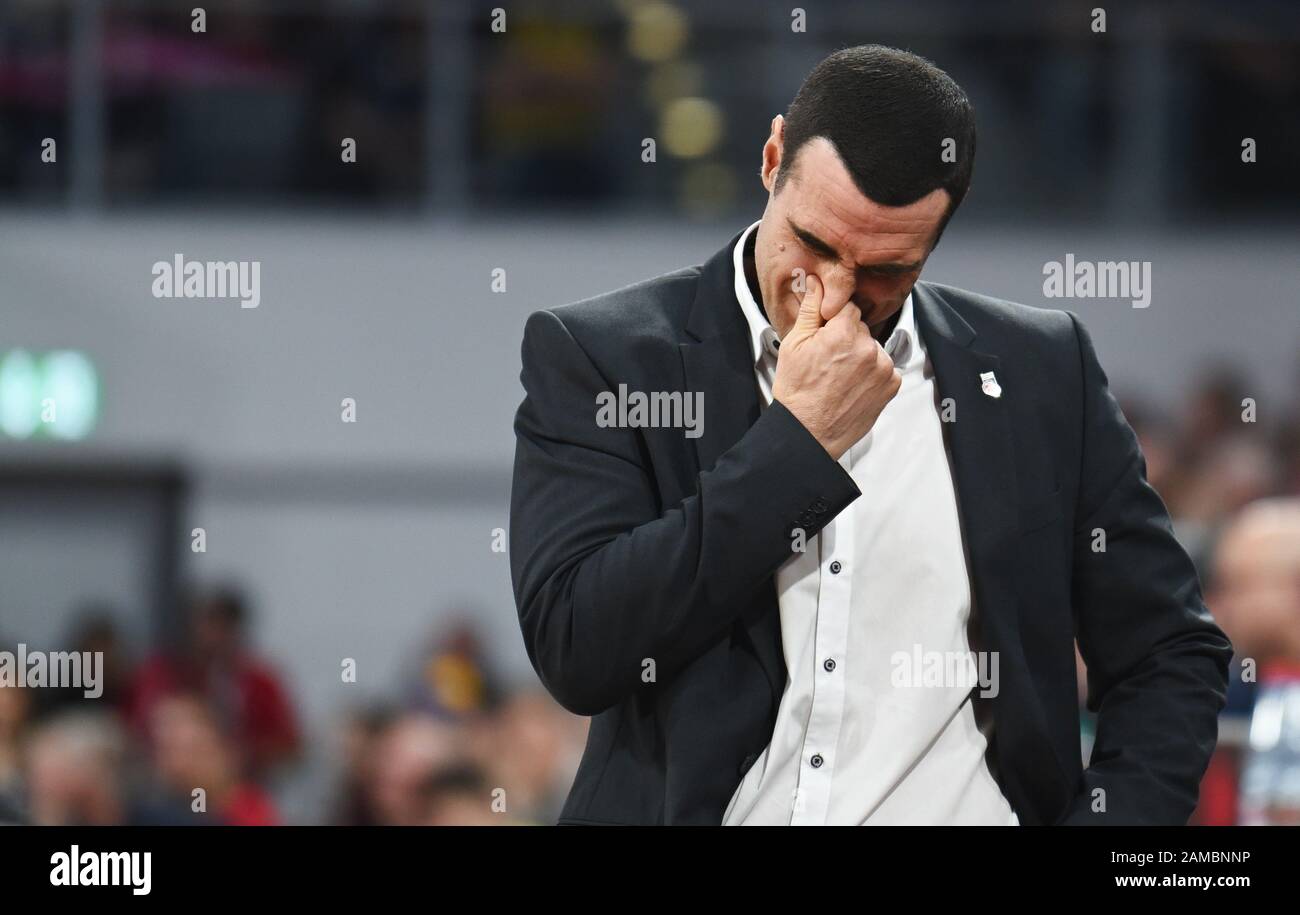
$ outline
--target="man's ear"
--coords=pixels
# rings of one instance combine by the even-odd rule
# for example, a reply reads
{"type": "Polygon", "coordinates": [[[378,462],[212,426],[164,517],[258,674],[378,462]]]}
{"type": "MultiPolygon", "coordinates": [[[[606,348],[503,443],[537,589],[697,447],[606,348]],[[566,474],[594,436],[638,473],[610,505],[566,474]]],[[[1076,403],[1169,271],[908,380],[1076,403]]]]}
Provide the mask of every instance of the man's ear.
{"type": "Polygon", "coordinates": [[[771,132],[763,148],[763,158],[760,176],[765,188],[771,193],[783,158],[784,136],[784,118],[779,114],[774,117],[771,126],[771,132]]]}

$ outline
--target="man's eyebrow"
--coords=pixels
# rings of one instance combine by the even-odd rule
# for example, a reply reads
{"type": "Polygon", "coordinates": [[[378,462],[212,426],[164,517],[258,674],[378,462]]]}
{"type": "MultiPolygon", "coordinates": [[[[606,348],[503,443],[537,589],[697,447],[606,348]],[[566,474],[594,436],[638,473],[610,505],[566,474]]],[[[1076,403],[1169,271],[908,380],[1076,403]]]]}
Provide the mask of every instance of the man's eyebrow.
{"type": "MultiPolygon", "coordinates": [[[[794,223],[792,219],[787,216],[787,221],[791,230],[804,244],[817,253],[828,258],[840,259],[838,252],[831,246],[812,233],[794,223]]],[[[921,263],[885,263],[856,268],[860,271],[890,275],[903,275],[917,271],[921,268],[921,263]]]]}
{"type": "Polygon", "coordinates": [[[831,258],[840,259],[835,249],[810,232],[796,225],[791,218],[787,216],[787,221],[792,232],[806,245],[818,253],[831,258]]]}

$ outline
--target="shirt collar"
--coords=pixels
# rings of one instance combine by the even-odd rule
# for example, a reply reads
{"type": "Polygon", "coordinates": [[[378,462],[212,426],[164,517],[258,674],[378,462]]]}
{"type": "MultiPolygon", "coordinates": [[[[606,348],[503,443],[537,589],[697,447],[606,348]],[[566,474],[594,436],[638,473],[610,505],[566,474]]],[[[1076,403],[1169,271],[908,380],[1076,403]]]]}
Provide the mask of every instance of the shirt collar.
{"type": "Polygon", "coordinates": [[[766,355],[775,361],[777,351],[778,337],[752,295],[744,270],[744,252],[749,237],[755,230],[761,220],[750,225],[740,236],[733,250],[734,278],[734,286],[736,297],[748,326],[753,359],[756,366],[762,362],[766,355]]]}
{"type": "MultiPolygon", "coordinates": [[[[748,327],[752,354],[755,366],[760,365],[765,358],[776,359],[779,345],[779,338],[753,296],[744,271],[744,252],[749,237],[759,224],[760,220],[750,225],[737,240],[733,252],[735,294],[748,327]]],[[[901,373],[912,364],[913,357],[921,348],[914,315],[912,294],[910,292],[902,307],[899,318],[884,347],[901,373]]]]}
{"type": "Polygon", "coordinates": [[[910,291],[901,309],[898,321],[885,344],[884,348],[893,361],[896,369],[901,373],[912,365],[914,355],[918,350],[918,336],[915,321],[912,295],[910,291]]]}

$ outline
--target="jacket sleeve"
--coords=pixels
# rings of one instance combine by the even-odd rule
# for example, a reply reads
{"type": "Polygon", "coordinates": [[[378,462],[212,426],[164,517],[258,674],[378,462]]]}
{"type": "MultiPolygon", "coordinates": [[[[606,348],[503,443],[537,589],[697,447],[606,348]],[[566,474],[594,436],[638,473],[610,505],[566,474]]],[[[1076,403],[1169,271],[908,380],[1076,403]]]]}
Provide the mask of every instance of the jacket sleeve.
{"type": "Polygon", "coordinates": [[[1165,505],[1146,479],[1146,465],[1135,436],[1111,393],[1086,329],[1072,313],[1083,371],[1083,444],[1075,528],[1072,591],[1077,641],[1088,672],[1087,709],[1098,714],[1095,744],[1080,789],[1063,821],[1068,824],[1185,824],[1196,806],[1199,784],[1217,739],[1217,716],[1224,704],[1231,645],[1205,608],[1193,563],[1175,538],[1165,505]],[[1098,530],[1104,532],[1104,550],[1095,550],[1098,530]]]}
{"type": "MultiPolygon", "coordinates": [[[[610,386],[556,314],[543,311],[529,317],[522,348],[524,399],[514,421],[517,441],[511,502],[510,557],[516,602],[527,652],[545,687],[568,709],[584,716],[599,713],[646,687],[641,674],[651,660],[659,682],[717,641],[752,602],[757,590],[792,553],[791,529],[802,526],[808,539],[860,494],[852,479],[803,426],[780,403],[773,403],[735,445],[697,477],[696,493],[678,504],[662,506],[639,430],[598,427],[596,396],[610,386]]],[[[704,403],[704,412],[726,409],[729,405],[704,403]]]]}

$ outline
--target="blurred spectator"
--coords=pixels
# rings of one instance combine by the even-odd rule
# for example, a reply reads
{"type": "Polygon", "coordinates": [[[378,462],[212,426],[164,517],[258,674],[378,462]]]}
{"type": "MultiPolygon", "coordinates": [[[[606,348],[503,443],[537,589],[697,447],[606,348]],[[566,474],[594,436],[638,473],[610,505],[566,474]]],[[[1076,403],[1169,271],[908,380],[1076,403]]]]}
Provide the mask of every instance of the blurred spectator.
{"type": "Polygon", "coordinates": [[[1244,510],[1224,532],[1216,552],[1210,607],[1234,644],[1238,657],[1250,658],[1256,663],[1260,681],[1300,670],[1300,497],[1259,500],[1244,510]]]}
{"type": "Polygon", "coordinates": [[[174,695],[160,699],[152,709],[151,731],[154,735],[152,763],[157,780],[152,797],[142,806],[137,820],[144,823],[178,825],[196,822],[210,822],[222,825],[277,825],[278,816],[269,796],[241,775],[237,753],[202,698],[195,696],[174,695]],[[202,790],[202,795],[197,799],[194,792],[202,790]]]}
{"type": "Polygon", "coordinates": [[[1185,479],[1181,496],[1180,512],[1183,518],[1210,524],[1220,522],[1250,503],[1273,493],[1277,484],[1278,471],[1277,462],[1265,437],[1239,431],[1222,436],[1203,451],[1185,479]]]}
{"type": "Polygon", "coordinates": [[[409,711],[399,715],[380,705],[351,715],[344,725],[337,822],[351,824],[502,825],[555,821],[585,743],[586,720],[570,714],[537,688],[511,693],[491,670],[473,626],[465,621],[442,627],[419,662],[413,688],[408,688],[409,711]]]}
{"type": "Polygon", "coordinates": [[[385,706],[376,706],[351,713],[344,722],[340,738],[341,772],[335,810],[331,821],[334,825],[349,826],[369,826],[379,824],[377,813],[372,806],[369,791],[374,782],[379,754],[378,745],[398,716],[393,710],[385,706]]]}
{"type": "Polygon", "coordinates": [[[299,731],[289,697],[278,676],[245,643],[247,612],[243,599],[233,590],[222,589],[193,598],[187,610],[188,638],[178,651],[160,654],[144,664],[133,681],[129,705],[129,719],[140,732],[154,737],[149,728],[156,705],[167,696],[191,692],[201,695],[208,702],[225,733],[231,736],[243,753],[243,763],[254,776],[265,774],[273,767],[296,757],[300,748],[299,731]]]}
{"type": "MultiPolygon", "coordinates": [[[[1234,644],[1236,655],[1230,690],[1229,712],[1248,706],[1257,691],[1300,678],[1300,498],[1263,499],[1248,506],[1227,526],[1217,546],[1207,598],[1211,610],[1234,644]]],[[[1221,740],[1204,779],[1195,822],[1204,825],[1229,825],[1239,822],[1241,772],[1251,761],[1233,741],[1223,739],[1221,726],[1221,740]]],[[[1300,778],[1299,769],[1292,778],[1300,778]]]]}
{"type": "Polygon", "coordinates": [[[1182,457],[1195,457],[1201,449],[1241,428],[1242,401],[1248,386],[1236,371],[1223,367],[1211,371],[1203,383],[1194,391],[1189,399],[1183,424],[1182,457]]]}
{"type": "Polygon", "coordinates": [[[509,825],[513,823],[504,805],[503,792],[490,788],[484,771],[471,764],[462,764],[440,770],[429,778],[422,790],[425,814],[424,824],[432,826],[492,826],[509,825]]]}
{"type": "Polygon", "coordinates": [[[429,650],[419,661],[418,672],[411,687],[410,700],[413,708],[441,718],[454,720],[476,715],[492,708],[500,701],[502,691],[495,675],[491,670],[479,639],[471,625],[464,621],[443,628],[433,639],[429,650]]]}
{"type": "Polygon", "coordinates": [[[0,826],[19,821],[21,806],[22,744],[30,702],[30,691],[16,686],[0,686],[0,826]]]}
{"type": "Polygon", "coordinates": [[[1278,481],[1278,466],[1267,437],[1258,433],[1260,426],[1243,418],[1247,384],[1235,371],[1221,368],[1212,372],[1192,394],[1185,409],[1162,486],[1156,485],[1175,516],[1210,529],[1234,511],[1257,498],[1271,494],[1278,481]]]}
{"type": "Polygon", "coordinates": [[[79,612],[63,644],[72,652],[98,654],[102,660],[101,677],[102,694],[94,698],[87,698],[83,686],[53,687],[42,689],[37,697],[39,704],[37,714],[42,717],[77,708],[100,708],[107,706],[116,711],[120,710],[126,700],[130,674],[129,662],[111,607],[92,603],[79,612]]]}
{"type": "Polygon", "coordinates": [[[585,744],[588,719],[572,715],[542,691],[533,689],[512,696],[492,719],[488,738],[480,743],[482,750],[480,757],[493,784],[503,788],[508,813],[516,821],[549,824],[556,822],[585,744]]]}
{"type": "Polygon", "coordinates": [[[463,755],[457,744],[454,727],[419,714],[408,714],[392,722],[375,744],[375,758],[370,771],[370,781],[367,792],[368,802],[376,823],[383,825],[422,825],[426,822],[430,781],[443,769],[462,763],[463,755]]]}
{"type": "Polygon", "coordinates": [[[90,712],[70,712],[52,719],[36,728],[30,738],[25,760],[26,806],[27,821],[35,825],[115,825],[125,821],[126,807],[123,769],[126,751],[125,736],[119,723],[109,715],[90,712]]]}

